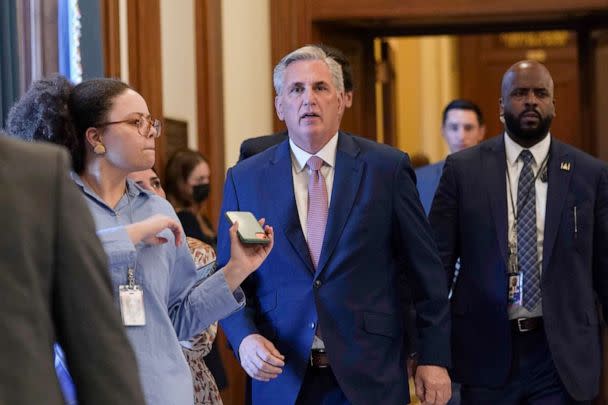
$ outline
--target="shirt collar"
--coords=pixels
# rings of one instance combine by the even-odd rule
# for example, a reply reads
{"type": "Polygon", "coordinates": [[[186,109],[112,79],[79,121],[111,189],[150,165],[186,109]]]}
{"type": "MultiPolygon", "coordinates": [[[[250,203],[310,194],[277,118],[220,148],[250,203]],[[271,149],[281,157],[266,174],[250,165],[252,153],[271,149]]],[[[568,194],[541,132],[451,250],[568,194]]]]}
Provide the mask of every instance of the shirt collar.
{"type": "Polygon", "coordinates": [[[153,195],[154,193],[150,191],[145,189],[134,181],[129,178],[127,178],[127,193],[128,193],[130,197],[135,197],[139,195],[153,195]]]}
{"type": "MultiPolygon", "coordinates": [[[[551,135],[549,132],[548,135],[541,141],[529,148],[526,148],[532,153],[536,166],[540,165],[546,157],[549,151],[551,140],[551,135]]],[[[507,161],[510,166],[515,165],[522,150],[526,149],[511,139],[505,131],[504,135],[505,147],[507,161]]]]}
{"type": "MultiPolygon", "coordinates": [[[[315,155],[321,158],[325,163],[331,167],[335,166],[338,137],[338,131],[326,144],[322,149],[318,151],[315,155]]],[[[305,151],[296,145],[290,138],[289,141],[294,163],[295,164],[296,172],[299,173],[304,169],[308,160],[313,155],[305,151]]]]}
{"type": "MultiPolygon", "coordinates": [[[[70,175],[75,184],[86,194],[98,201],[105,204],[99,197],[82,179],[77,173],[71,171],[70,175]]],[[[135,183],[135,182],[127,177],[126,182],[126,193],[130,196],[128,197],[134,198],[140,195],[144,195],[149,196],[148,192],[135,183]]]]}

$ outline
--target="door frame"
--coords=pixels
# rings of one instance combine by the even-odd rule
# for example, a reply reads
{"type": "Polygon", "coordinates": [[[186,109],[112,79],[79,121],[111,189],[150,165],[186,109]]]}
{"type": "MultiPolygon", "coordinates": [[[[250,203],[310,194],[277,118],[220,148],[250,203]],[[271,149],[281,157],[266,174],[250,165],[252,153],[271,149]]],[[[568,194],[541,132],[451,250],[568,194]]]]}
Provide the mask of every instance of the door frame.
{"type": "MultiPolygon", "coordinates": [[[[339,29],[343,37],[369,43],[371,38],[391,36],[446,35],[478,34],[504,32],[553,30],[558,29],[571,30],[577,32],[580,87],[581,146],[584,151],[593,154],[597,154],[595,93],[594,50],[591,35],[592,30],[608,27],[608,0],[541,0],[531,4],[525,0],[513,0],[506,5],[500,0],[454,2],[450,0],[437,0],[430,2],[387,0],[376,0],[372,7],[367,0],[270,0],[271,12],[271,54],[273,66],[284,54],[305,44],[321,42],[339,29]]],[[[359,128],[366,129],[376,127],[368,122],[375,119],[375,107],[366,109],[367,113],[359,118],[359,128]]],[[[374,86],[366,85],[359,91],[366,100],[374,100],[374,86]]],[[[275,129],[280,128],[280,122],[275,119],[275,129]]]]}

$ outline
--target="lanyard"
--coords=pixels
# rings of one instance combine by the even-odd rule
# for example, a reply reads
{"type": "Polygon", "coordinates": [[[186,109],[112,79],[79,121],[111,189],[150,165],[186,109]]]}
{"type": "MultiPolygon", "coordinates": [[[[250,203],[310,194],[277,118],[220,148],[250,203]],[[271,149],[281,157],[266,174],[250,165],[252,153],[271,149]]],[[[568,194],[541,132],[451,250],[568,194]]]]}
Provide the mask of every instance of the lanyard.
{"type": "MultiPolygon", "coordinates": [[[[127,276],[128,288],[130,289],[134,289],[136,285],[135,282],[135,271],[137,267],[137,263],[138,253],[136,247],[135,252],[134,267],[128,266],[127,276]]],[[[126,183],[126,188],[125,193],[127,197],[127,201],[129,217],[129,223],[133,225],[133,215],[131,203],[131,196],[130,198],[128,183],[126,183]]]]}

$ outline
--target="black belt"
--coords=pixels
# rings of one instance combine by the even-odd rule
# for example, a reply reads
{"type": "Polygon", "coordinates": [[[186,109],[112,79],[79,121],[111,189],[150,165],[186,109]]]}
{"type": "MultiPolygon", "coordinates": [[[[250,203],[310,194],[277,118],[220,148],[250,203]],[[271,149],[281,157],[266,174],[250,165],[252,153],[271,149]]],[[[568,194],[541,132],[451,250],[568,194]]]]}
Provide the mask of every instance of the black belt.
{"type": "Polygon", "coordinates": [[[543,325],[543,317],[533,317],[531,318],[519,318],[511,320],[512,330],[519,333],[524,333],[528,332],[533,331],[542,327],[543,325]]]}
{"type": "Polygon", "coordinates": [[[329,367],[329,360],[327,354],[324,349],[312,349],[310,357],[310,366],[313,368],[321,369],[329,367]]]}

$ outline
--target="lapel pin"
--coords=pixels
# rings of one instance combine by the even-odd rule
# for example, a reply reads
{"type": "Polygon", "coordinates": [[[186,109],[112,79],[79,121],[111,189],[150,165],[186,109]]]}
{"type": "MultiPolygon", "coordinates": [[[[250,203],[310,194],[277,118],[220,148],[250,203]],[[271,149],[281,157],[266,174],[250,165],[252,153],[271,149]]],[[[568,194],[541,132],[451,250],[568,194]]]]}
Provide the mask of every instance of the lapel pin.
{"type": "Polygon", "coordinates": [[[560,167],[560,169],[566,171],[570,171],[571,166],[570,162],[561,162],[560,167]]]}

